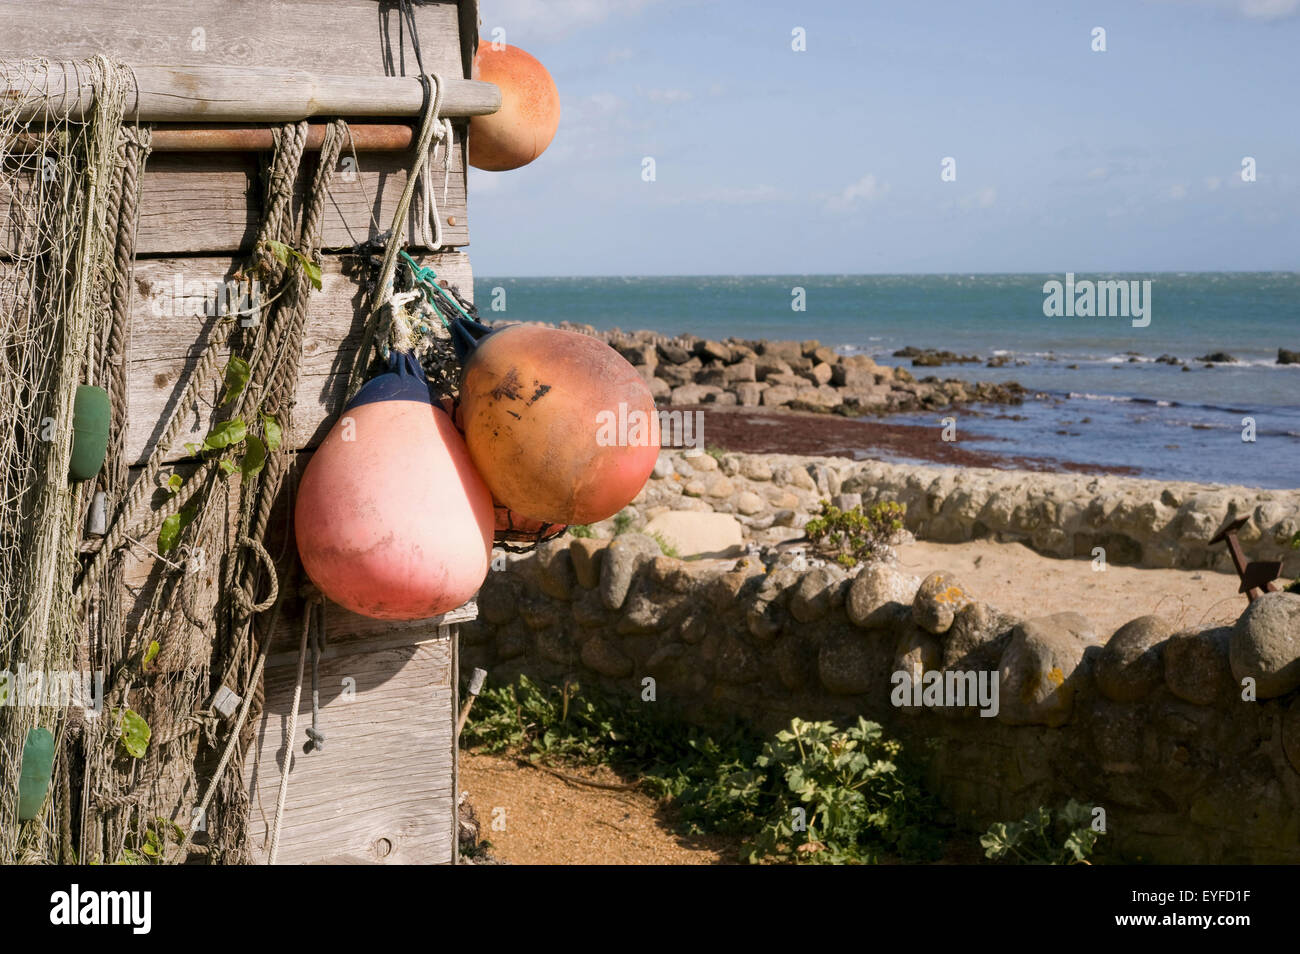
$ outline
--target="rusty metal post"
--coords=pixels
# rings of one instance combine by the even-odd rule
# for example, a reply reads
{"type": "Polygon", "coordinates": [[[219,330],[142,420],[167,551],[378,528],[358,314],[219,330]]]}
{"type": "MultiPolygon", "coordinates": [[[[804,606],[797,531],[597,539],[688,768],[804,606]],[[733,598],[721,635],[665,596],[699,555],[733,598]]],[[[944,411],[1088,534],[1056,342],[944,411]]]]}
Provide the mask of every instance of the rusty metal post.
{"type": "Polygon", "coordinates": [[[1249,602],[1253,602],[1266,592],[1275,592],[1277,588],[1273,583],[1281,569],[1281,563],[1274,561],[1258,561],[1247,563],[1236,532],[1248,522],[1248,518],[1241,518],[1227,524],[1210,540],[1211,545],[1220,542],[1226,543],[1235,569],[1241,581],[1239,592],[1246,593],[1249,602]]]}

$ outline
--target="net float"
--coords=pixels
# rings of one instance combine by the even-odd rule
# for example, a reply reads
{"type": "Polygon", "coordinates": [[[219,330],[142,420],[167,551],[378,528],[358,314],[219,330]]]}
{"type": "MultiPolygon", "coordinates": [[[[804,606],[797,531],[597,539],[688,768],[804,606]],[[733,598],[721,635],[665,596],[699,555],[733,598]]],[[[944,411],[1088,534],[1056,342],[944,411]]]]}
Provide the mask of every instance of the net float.
{"type": "Polygon", "coordinates": [[[561,109],[558,91],[548,71],[537,59],[517,47],[496,43],[479,47],[473,63],[473,79],[495,83],[501,91],[502,106],[496,113],[471,117],[470,123],[468,162],[476,168],[489,171],[506,171],[521,167],[535,160],[550,144],[558,127],[561,109]]]}
{"type": "Polygon", "coordinates": [[[516,325],[493,331],[477,341],[464,362],[459,399],[459,415],[469,453],[498,504],[527,519],[559,525],[587,524],[608,518],[626,506],[642,488],[653,469],[659,450],[658,417],[648,385],[625,359],[605,343],[584,334],[539,326],[516,325]]]}
{"type": "Polygon", "coordinates": [[[341,606],[367,617],[395,620],[424,619],[446,613],[471,599],[489,570],[495,518],[492,498],[450,416],[432,400],[427,379],[413,356],[394,351],[388,373],[377,376],[360,389],[312,457],[300,482],[295,512],[296,541],[305,572],[324,595],[341,606]]]}

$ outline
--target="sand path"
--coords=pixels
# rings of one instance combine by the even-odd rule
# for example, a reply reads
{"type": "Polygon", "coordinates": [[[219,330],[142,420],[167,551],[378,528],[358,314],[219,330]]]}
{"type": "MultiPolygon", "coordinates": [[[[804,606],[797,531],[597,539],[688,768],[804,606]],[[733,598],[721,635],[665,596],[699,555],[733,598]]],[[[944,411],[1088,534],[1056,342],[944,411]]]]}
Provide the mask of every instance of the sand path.
{"type": "Polygon", "coordinates": [[[1246,609],[1247,599],[1236,591],[1240,583],[1234,575],[1205,571],[1140,568],[1110,565],[1103,571],[1094,571],[1091,559],[1059,559],[1043,556],[1020,544],[985,541],[951,544],[919,541],[899,547],[900,569],[920,577],[940,568],[954,573],[976,598],[1021,618],[1071,611],[1082,613],[1097,624],[1099,637],[1105,640],[1127,621],[1146,614],[1163,615],[1182,628],[1202,623],[1231,623],[1246,609]]]}

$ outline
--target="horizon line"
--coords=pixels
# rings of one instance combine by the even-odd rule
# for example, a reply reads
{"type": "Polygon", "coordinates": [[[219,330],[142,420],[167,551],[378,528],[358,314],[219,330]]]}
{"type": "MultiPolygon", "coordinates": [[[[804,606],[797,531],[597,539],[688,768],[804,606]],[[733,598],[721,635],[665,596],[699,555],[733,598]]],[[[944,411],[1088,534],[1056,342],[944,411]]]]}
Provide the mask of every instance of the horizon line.
{"type": "Polygon", "coordinates": [[[518,279],[671,278],[785,278],[791,277],[818,278],[894,277],[1009,276],[1049,276],[1070,274],[1081,275],[1088,274],[1113,276],[1124,275],[1235,275],[1239,276],[1260,275],[1300,275],[1300,268],[1291,269],[1237,270],[1226,269],[1204,270],[1101,270],[1093,269],[1057,271],[989,271],[963,270],[944,272],[793,272],[771,273],[717,272],[682,273],[629,273],[549,274],[512,274],[476,273],[473,278],[518,279]]]}

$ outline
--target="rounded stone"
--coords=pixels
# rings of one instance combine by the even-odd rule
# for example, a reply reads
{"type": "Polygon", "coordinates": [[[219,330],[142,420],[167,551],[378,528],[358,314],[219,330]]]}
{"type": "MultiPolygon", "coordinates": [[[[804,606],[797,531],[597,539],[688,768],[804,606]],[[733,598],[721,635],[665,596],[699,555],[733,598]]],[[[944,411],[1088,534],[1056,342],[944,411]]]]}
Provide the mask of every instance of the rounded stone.
{"type": "Polygon", "coordinates": [[[582,662],[590,668],[603,675],[613,678],[621,678],[630,675],[633,669],[633,661],[608,640],[600,636],[593,636],[584,643],[580,652],[582,662]]]}
{"type": "Polygon", "coordinates": [[[917,624],[932,634],[939,635],[945,633],[952,625],[956,612],[972,602],[968,592],[953,575],[944,571],[935,571],[923,580],[912,601],[913,619],[917,624]]]}
{"type": "Polygon", "coordinates": [[[1068,722],[1073,710],[1073,701],[1086,651],[1097,644],[1094,625],[1078,613],[1060,613],[1022,622],[1016,627],[1002,656],[999,669],[1000,691],[998,719],[1006,724],[1059,726],[1068,722]]]}
{"type": "Polygon", "coordinates": [[[1164,669],[1165,683],[1173,694],[1182,700],[1199,705],[1210,706],[1222,701],[1231,695],[1233,687],[1232,675],[1228,659],[1232,629],[1228,627],[1206,627],[1199,630],[1184,631],[1170,638],[1164,646],[1164,669]]]}
{"type": "Polygon", "coordinates": [[[900,605],[905,614],[917,590],[917,578],[904,575],[891,565],[880,563],[874,563],[866,566],[855,576],[848,592],[846,607],[849,618],[856,625],[865,629],[890,628],[900,617],[900,605]]]}
{"type": "Polygon", "coordinates": [[[831,634],[823,642],[818,653],[817,668],[822,685],[832,694],[851,695],[867,692],[877,681],[872,677],[877,664],[872,651],[871,644],[866,634],[851,629],[831,634]]]}
{"type": "Polygon", "coordinates": [[[1120,628],[1104,646],[1098,658],[1095,674],[1097,685],[1102,694],[1116,702],[1136,702],[1142,700],[1164,682],[1163,645],[1174,632],[1173,626],[1162,617],[1150,615],[1132,620],[1120,628]]]}
{"type": "Polygon", "coordinates": [[[789,609],[792,616],[800,622],[809,623],[820,619],[828,613],[834,604],[838,588],[844,580],[844,574],[827,566],[815,568],[804,574],[790,596],[789,609]]]}
{"type": "Polygon", "coordinates": [[[954,616],[953,624],[942,637],[942,662],[945,669],[983,670],[997,668],[1002,647],[1010,636],[1010,631],[1018,621],[1000,612],[988,604],[974,601],[961,608],[954,616]]]}
{"type": "Polygon", "coordinates": [[[1266,594],[1253,601],[1234,626],[1230,642],[1230,665],[1235,680],[1239,685],[1244,678],[1254,678],[1257,698],[1272,698],[1283,695],[1300,686],[1300,594],[1279,592],[1266,594]]]}

